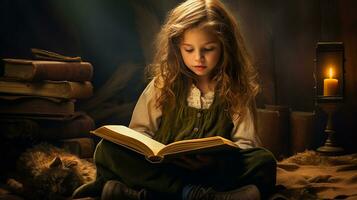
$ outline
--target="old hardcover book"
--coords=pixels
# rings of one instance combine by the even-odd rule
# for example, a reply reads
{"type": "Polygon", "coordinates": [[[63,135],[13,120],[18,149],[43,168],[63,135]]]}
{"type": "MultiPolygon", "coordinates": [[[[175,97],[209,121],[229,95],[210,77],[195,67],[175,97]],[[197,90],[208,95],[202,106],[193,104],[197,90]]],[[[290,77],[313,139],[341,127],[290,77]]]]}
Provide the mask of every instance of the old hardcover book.
{"type": "Polygon", "coordinates": [[[66,80],[69,81],[75,81],[79,82],[86,81],[90,81],[92,77],[93,73],[93,69],[92,65],[88,62],[63,62],[57,61],[37,60],[15,59],[3,59],[5,63],[4,66],[4,76],[7,77],[16,78],[20,80],[33,81],[47,80],[60,81],[66,80]]]}
{"type": "Polygon", "coordinates": [[[290,143],[291,153],[294,154],[305,151],[309,149],[314,149],[313,144],[316,138],[316,126],[316,114],[315,112],[311,112],[293,111],[290,116],[290,143]]]}
{"type": "Polygon", "coordinates": [[[32,51],[33,56],[39,59],[48,60],[52,60],[66,62],[78,62],[82,61],[81,57],[77,56],[74,57],[70,56],[61,55],[61,54],[46,50],[43,49],[31,48],[31,53],[32,51]]]}
{"type": "Polygon", "coordinates": [[[141,133],[124,126],[120,125],[107,125],[90,132],[104,139],[112,142],[127,148],[141,154],[145,156],[147,160],[153,163],[158,163],[163,161],[164,159],[177,156],[179,155],[188,154],[215,152],[225,150],[229,150],[238,148],[238,146],[233,142],[227,139],[217,136],[204,138],[184,140],[165,145],[141,133]]]}
{"type": "Polygon", "coordinates": [[[12,116],[3,116],[0,119],[0,134],[5,138],[18,141],[23,140],[30,141],[28,140],[40,141],[44,140],[47,141],[51,141],[65,139],[85,137],[90,137],[90,131],[94,129],[95,125],[94,121],[91,117],[87,115],[82,113],[77,116],[77,112],[74,117],[68,120],[53,120],[53,118],[46,119],[46,118],[39,119],[21,118],[15,118],[12,116]]]}
{"type": "Polygon", "coordinates": [[[78,99],[89,98],[93,93],[93,87],[90,81],[81,82],[61,81],[54,81],[32,82],[24,82],[6,78],[0,78],[0,93],[4,93],[18,95],[27,95],[36,96],[53,97],[67,99],[78,99]]]}
{"type": "Polygon", "coordinates": [[[95,148],[95,144],[92,138],[73,138],[71,139],[66,139],[58,141],[57,144],[60,147],[66,150],[71,153],[76,155],[80,158],[89,158],[93,157],[94,152],[95,148]]]}
{"type": "Polygon", "coordinates": [[[74,114],[75,110],[74,100],[65,100],[56,98],[44,97],[27,96],[7,95],[0,95],[0,114],[19,115],[29,115],[52,116],[66,116],[74,114]]]}
{"type": "Polygon", "coordinates": [[[287,110],[282,107],[278,107],[274,108],[270,107],[269,109],[257,109],[257,133],[262,143],[263,147],[268,149],[274,154],[276,158],[280,159],[284,157],[289,154],[288,143],[289,145],[289,114],[287,110]]]}

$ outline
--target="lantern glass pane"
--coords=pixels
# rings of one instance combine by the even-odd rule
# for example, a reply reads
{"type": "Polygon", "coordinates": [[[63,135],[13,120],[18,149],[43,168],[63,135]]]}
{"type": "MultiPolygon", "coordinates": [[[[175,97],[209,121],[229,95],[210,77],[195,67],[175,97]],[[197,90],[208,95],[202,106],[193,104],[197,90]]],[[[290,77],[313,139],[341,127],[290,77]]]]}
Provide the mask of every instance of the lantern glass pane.
{"type": "Polygon", "coordinates": [[[341,51],[335,51],[333,52],[318,52],[317,57],[316,79],[317,83],[317,95],[319,96],[323,96],[324,94],[324,80],[327,79],[337,79],[338,83],[337,88],[337,92],[335,96],[342,96],[343,94],[343,90],[342,92],[343,86],[343,52],[341,51]]]}

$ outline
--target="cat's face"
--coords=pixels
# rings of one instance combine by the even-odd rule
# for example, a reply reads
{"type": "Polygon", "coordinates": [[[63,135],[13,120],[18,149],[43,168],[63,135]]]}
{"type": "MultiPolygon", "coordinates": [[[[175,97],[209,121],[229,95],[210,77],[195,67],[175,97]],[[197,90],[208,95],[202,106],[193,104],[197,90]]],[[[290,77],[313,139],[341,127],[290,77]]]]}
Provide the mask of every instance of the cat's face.
{"type": "Polygon", "coordinates": [[[64,159],[62,160],[57,156],[50,164],[48,168],[44,170],[41,176],[36,177],[37,180],[35,181],[42,189],[48,193],[59,194],[65,196],[70,196],[74,190],[82,184],[83,184],[83,180],[79,176],[77,171],[77,163],[74,161],[67,161],[64,159]]]}

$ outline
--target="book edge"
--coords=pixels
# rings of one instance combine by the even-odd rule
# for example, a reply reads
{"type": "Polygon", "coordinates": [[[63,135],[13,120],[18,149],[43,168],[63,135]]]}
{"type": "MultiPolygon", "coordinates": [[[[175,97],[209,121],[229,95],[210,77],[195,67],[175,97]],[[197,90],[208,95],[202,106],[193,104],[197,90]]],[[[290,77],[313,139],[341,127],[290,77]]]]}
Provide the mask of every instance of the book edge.
{"type": "Polygon", "coordinates": [[[237,148],[238,146],[232,141],[227,139],[220,136],[212,136],[210,137],[200,138],[184,140],[178,141],[167,145],[156,154],[161,157],[165,157],[167,155],[179,154],[181,153],[194,151],[213,148],[217,146],[217,147],[222,146],[229,146],[233,148],[237,148]],[[214,143],[207,144],[204,146],[198,146],[194,148],[193,147],[189,150],[185,149],[180,151],[170,151],[170,148],[174,147],[178,145],[186,145],[186,147],[189,143],[193,144],[205,142],[206,141],[207,142],[211,141],[214,143]]]}
{"type": "Polygon", "coordinates": [[[100,137],[108,141],[112,142],[116,144],[132,150],[148,158],[156,156],[154,151],[144,143],[141,141],[135,138],[124,135],[114,131],[110,129],[105,126],[102,126],[97,129],[89,132],[100,137]],[[98,130],[100,129],[104,129],[112,133],[117,134],[124,138],[125,142],[127,142],[125,143],[120,141],[121,140],[114,137],[111,137],[106,134],[100,133],[98,130]],[[127,144],[125,144],[131,141],[129,141],[127,140],[135,141],[136,145],[137,144],[139,143],[139,147],[143,147],[147,150],[143,150],[141,151],[127,144]]]}

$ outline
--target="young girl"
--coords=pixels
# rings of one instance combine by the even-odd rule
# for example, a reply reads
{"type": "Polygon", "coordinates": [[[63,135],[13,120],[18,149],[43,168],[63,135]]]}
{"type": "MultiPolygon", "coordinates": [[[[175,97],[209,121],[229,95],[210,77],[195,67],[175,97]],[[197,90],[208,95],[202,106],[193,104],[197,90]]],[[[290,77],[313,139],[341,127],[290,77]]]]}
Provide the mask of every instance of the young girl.
{"type": "Polygon", "coordinates": [[[272,154],[264,149],[255,147],[260,143],[256,135],[255,104],[254,99],[259,89],[254,69],[248,58],[239,29],[234,18],[218,0],[188,0],[178,6],[170,12],[158,36],[156,54],[153,64],[148,67],[152,79],[140,97],[134,110],[129,127],[149,136],[162,143],[166,144],[180,140],[213,136],[218,135],[234,141],[240,147],[235,151],[221,153],[191,156],[183,156],[175,161],[158,164],[153,164],[147,161],[143,156],[107,141],[103,140],[98,144],[94,157],[97,168],[97,180],[93,183],[82,186],[74,193],[74,197],[93,196],[99,196],[103,199],[251,199],[267,198],[274,188],[276,175],[276,162],[272,154]]]}

